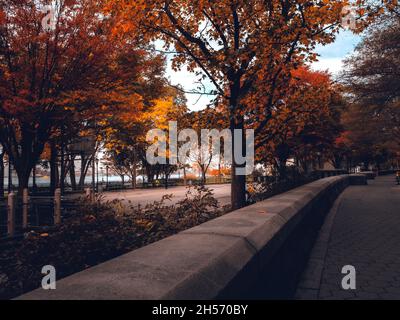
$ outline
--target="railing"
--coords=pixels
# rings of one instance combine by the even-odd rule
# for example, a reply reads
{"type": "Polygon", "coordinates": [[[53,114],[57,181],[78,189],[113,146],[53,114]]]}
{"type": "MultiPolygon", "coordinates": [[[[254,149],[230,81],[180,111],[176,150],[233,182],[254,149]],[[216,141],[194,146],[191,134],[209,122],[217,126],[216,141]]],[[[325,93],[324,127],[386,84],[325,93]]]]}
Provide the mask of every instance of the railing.
{"type": "Polygon", "coordinates": [[[5,202],[4,201],[0,201],[0,237],[7,234],[7,206],[5,202]]]}
{"type": "MultiPolygon", "coordinates": [[[[23,236],[25,232],[33,230],[43,230],[44,228],[54,226],[58,219],[63,219],[75,213],[77,208],[76,201],[59,196],[59,199],[57,203],[56,197],[44,196],[31,196],[25,206],[22,198],[15,198],[14,207],[10,209],[10,205],[5,201],[0,201],[0,239],[19,237],[23,236]],[[13,219],[13,225],[10,225],[10,219],[13,219]]],[[[10,197],[16,197],[15,193],[14,195],[10,197]]]]}

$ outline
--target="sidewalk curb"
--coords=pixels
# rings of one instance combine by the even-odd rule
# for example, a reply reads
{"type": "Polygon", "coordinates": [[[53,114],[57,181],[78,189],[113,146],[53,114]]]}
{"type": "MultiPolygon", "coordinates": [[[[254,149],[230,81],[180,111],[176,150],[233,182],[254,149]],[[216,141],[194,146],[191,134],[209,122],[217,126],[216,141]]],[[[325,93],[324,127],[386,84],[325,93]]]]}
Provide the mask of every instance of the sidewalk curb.
{"type": "Polygon", "coordinates": [[[345,190],[340,195],[336,200],[328,214],[320,231],[314,246],[311,252],[308,263],[299,283],[295,296],[295,300],[314,300],[318,299],[319,292],[322,275],[324,269],[325,261],[334,221],[339,208],[342,202],[345,190]]]}

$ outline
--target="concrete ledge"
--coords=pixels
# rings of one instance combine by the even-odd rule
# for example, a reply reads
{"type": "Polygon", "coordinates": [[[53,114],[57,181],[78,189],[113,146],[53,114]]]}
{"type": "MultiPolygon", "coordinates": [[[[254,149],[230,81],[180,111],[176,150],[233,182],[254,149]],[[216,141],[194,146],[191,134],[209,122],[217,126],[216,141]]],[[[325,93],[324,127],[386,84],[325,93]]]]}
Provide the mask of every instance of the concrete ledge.
{"type": "Polygon", "coordinates": [[[379,176],[386,175],[391,175],[396,174],[397,171],[400,171],[400,169],[394,169],[390,170],[380,170],[378,173],[379,176]]]}
{"type": "Polygon", "coordinates": [[[312,172],[318,176],[316,177],[323,178],[340,175],[344,174],[348,174],[348,171],[343,169],[333,169],[329,170],[316,170],[312,172]]]}
{"type": "Polygon", "coordinates": [[[351,182],[360,179],[345,175],[322,179],[226,215],[91,268],[58,281],[56,290],[48,290],[38,289],[19,297],[18,299],[148,299],[178,299],[287,298],[292,297],[319,229],[323,222],[326,214],[337,197],[351,182]]]}
{"type": "Polygon", "coordinates": [[[353,185],[366,185],[368,184],[367,179],[367,175],[362,173],[358,174],[351,174],[350,177],[350,184],[353,185]]]}
{"type": "Polygon", "coordinates": [[[368,180],[371,180],[375,179],[376,175],[376,172],[372,171],[363,171],[359,173],[362,174],[366,175],[368,180]]]}

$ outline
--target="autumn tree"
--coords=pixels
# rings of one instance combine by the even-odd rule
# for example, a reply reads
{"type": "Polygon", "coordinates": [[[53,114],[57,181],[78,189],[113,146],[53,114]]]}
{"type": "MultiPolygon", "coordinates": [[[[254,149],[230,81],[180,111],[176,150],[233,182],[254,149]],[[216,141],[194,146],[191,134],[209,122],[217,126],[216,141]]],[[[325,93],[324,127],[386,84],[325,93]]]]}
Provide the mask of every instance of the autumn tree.
{"type": "Polygon", "coordinates": [[[210,130],[214,129],[221,133],[226,128],[226,124],[230,121],[227,118],[225,113],[219,108],[213,108],[207,107],[205,109],[188,113],[183,121],[184,127],[193,129],[197,134],[198,140],[196,141],[199,148],[196,150],[192,150],[188,158],[193,161],[200,170],[201,174],[201,183],[206,184],[206,175],[215,160],[219,167],[221,162],[222,158],[224,144],[222,142],[224,137],[219,135],[214,138],[211,134],[207,137],[203,131],[204,130],[210,130]]]}
{"type": "Polygon", "coordinates": [[[348,131],[348,135],[353,145],[353,157],[366,166],[375,162],[378,166],[387,160],[388,156],[396,154],[400,149],[400,105],[399,101],[400,97],[400,49],[398,44],[400,35],[400,19],[398,13],[398,7],[392,7],[377,23],[370,26],[368,31],[352,56],[346,60],[345,69],[341,79],[347,89],[349,106],[343,121],[348,131]]]}
{"type": "Polygon", "coordinates": [[[53,1],[54,11],[54,26],[48,30],[43,22],[49,17],[47,12],[43,12],[43,7],[51,3],[47,1],[8,0],[0,2],[0,121],[0,141],[15,167],[18,177],[20,189],[27,187],[30,174],[34,165],[40,157],[50,137],[59,135],[63,126],[71,122],[65,121],[80,113],[69,110],[73,101],[77,102],[85,95],[85,102],[80,107],[96,108],[99,104],[93,103],[115,86],[109,76],[113,54],[120,47],[117,42],[111,43],[108,36],[112,24],[110,19],[100,18],[101,1],[75,0],[65,0],[53,1]],[[89,97],[93,98],[91,103],[89,97]]]}
{"type": "Polygon", "coordinates": [[[181,118],[186,112],[186,99],[181,91],[169,85],[164,76],[165,61],[160,57],[151,57],[148,53],[138,65],[141,69],[141,72],[136,72],[137,76],[135,81],[136,87],[130,88],[130,92],[135,92],[140,101],[137,102],[141,105],[140,112],[138,112],[138,108],[129,107],[124,111],[119,110],[104,118],[103,123],[104,130],[102,131],[104,144],[108,158],[113,165],[117,170],[129,176],[132,182],[132,186],[136,188],[136,179],[138,169],[145,171],[149,181],[152,182],[154,175],[164,174],[166,181],[171,173],[178,168],[169,164],[159,165],[152,165],[147,162],[146,157],[146,150],[148,143],[146,140],[146,135],[149,130],[156,128],[168,130],[169,126],[169,121],[177,118],[181,118]]]}
{"type": "MultiPolygon", "coordinates": [[[[175,69],[186,67],[191,71],[196,71],[201,79],[209,78],[214,87],[213,92],[222,98],[228,106],[231,130],[245,128],[248,117],[253,116],[252,124],[258,125],[254,128],[258,134],[267,123],[273,107],[278,101],[277,92],[282,93],[282,87],[291,70],[301,61],[315,59],[315,55],[311,54],[317,43],[325,44],[333,41],[336,33],[339,29],[342,18],[341,11],[348,1],[262,1],[258,0],[212,1],[178,1],[162,0],[145,1],[141,0],[123,1],[110,0],[106,11],[120,17],[121,31],[147,37],[152,40],[161,39],[169,52],[173,47],[176,54],[172,63],[175,69]],[[266,96],[263,104],[257,104],[246,99],[255,82],[263,79],[266,90],[258,94],[266,96]]],[[[239,208],[245,204],[245,177],[236,174],[236,168],[241,166],[233,160],[232,169],[232,208],[239,208]]]]}
{"type": "MultiPolygon", "coordinates": [[[[186,98],[181,90],[172,86],[168,86],[165,91],[165,95],[153,101],[154,106],[149,114],[151,120],[149,129],[159,129],[165,132],[165,138],[167,143],[167,147],[164,154],[159,154],[160,156],[164,156],[166,160],[166,163],[158,164],[150,164],[144,152],[142,162],[148,173],[155,171],[156,177],[158,177],[161,173],[164,177],[165,187],[168,188],[168,181],[171,174],[177,170],[181,164],[171,162],[172,153],[170,147],[172,138],[169,134],[170,122],[177,122],[177,131],[184,129],[184,122],[177,121],[178,119],[182,119],[188,111],[186,103],[187,103],[186,98]]],[[[151,142],[152,141],[147,141],[147,147],[151,142]]]]}
{"type": "Polygon", "coordinates": [[[291,72],[292,76],[287,85],[286,97],[273,109],[269,123],[258,138],[256,142],[262,146],[258,151],[257,157],[260,162],[272,164],[277,170],[279,179],[286,179],[287,162],[291,157],[301,164],[303,170],[307,171],[308,163],[321,154],[330,151],[334,143],[335,138],[339,135],[340,131],[337,125],[340,121],[338,106],[338,94],[327,72],[313,71],[307,66],[303,66],[291,72]]]}
{"type": "Polygon", "coordinates": [[[345,161],[346,168],[349,172],[352,167],[352,142],[349,136],[350,131],[345,131],[343,130],[340,134],[335,140],[331,150],[332,157],[331,155],[330,161],[335,169],[342,169],[345,161]]]}
{"type": "Polygon", "coordinates": [[[351,153],[350,155],[353,166],[360,166],[367,170],[371,166],[376,166],[379,168],[392,158],[398,149],[398,145],[397,141],[393,141],[390,131],[385,131],[384,120],[378,113],[372,117],[371,116],[368,109],[364,105],[358,104],[350,104],[347,108],[342,117],[342,122],[346,132],[346,136],[350,143],[351,153]]]}

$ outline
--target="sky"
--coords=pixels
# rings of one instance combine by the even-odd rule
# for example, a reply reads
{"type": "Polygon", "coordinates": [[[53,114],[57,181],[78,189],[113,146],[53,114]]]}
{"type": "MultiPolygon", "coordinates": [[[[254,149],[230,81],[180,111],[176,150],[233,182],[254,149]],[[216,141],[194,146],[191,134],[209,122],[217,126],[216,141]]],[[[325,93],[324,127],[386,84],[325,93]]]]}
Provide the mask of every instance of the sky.
{"type": "Polygon", "coordinates": [[[361,40],[360,36],[356,35],[349,31],[342,31],[338,36],[335,42],[331,44],[324,46],[317,46],[317,52],[320,56],[318,61],[312,65],[313,69],[318,70],[328,70],[334,75],[338,74],[343,66],[342,60],[350,55],[354,50],[356,46],[361,40]]]}
{"type": "MultiPolygon", "coordinates": [[[[339,73],[343,66],[343,59],[345,58],[353,52],[356,46],[360,41],[360,37],[349,31],[342,31],[337,37],[335,42],[325,46],[318,46],[316,52],[320,55],[319,59],[320,60],[312,65],[313,70],[327,70],[334,76],[339,73]]],[[[170,63],[168,63],[167,72],[167,76],[173,85],[181,85],[188,92],[197,88],[196,81],[197,79],[195,75],[185,70],[183,70],[176,72],[171,69],[170,63]]],[[[210,101],[210,96],[201,96],[194,94],[186,94],[188,101],[188,107],[192,110],[199,110],[205,108],[210,101]]]]}

